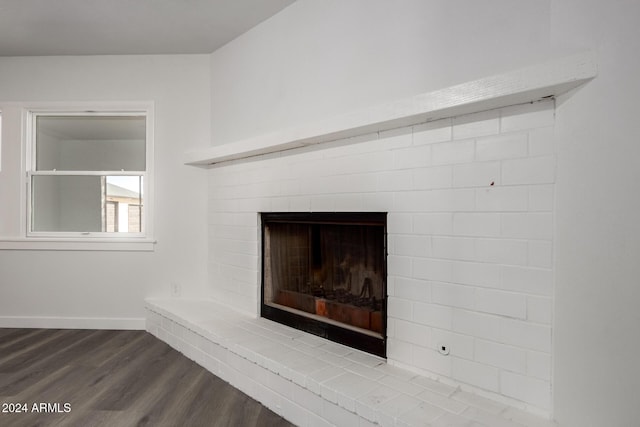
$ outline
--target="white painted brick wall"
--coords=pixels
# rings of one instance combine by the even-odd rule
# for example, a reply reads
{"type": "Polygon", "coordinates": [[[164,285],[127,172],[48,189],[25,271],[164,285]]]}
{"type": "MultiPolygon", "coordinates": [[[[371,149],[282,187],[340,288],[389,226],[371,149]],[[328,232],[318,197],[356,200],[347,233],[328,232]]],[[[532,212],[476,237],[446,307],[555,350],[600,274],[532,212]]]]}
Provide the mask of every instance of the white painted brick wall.
{"type": "MultiPolygon", "coordinates": [[[[550,100],[435,121],[415,126],[219,165],[209,170],[209,290],[212,297],[239,310],[258,315],[260,269],[259,212],[278,211],[388,211],[388,307],[388,361],[434,376],[443,376],[475,388],[517,400],[540,411],[550,411],[552,335],[554,218],[556,166],[554,127],[554,103],[550,100]],[[446,341],[452,352],[448,357],[436,352],[438,341],[446,341]]],[[[327,406],[327,416],[342,423],[344,414],[327,406]]]]}
{"type": "Polygon", "coordinates": [[[526,157],[528,153],[528,137],[527,133],[521,132],[522,133],[504,134],[481,138],[476,141],[476,160],[480,161],[510,159],[526,157]]]}
{"type": "Polygon", "coordinates": [[[476,162],[474,163],[457,165],[453,166],[453,186],[458,188],[461,187],[482,187],[486,188],[492,184],[490,183],[499,184],[501,174],[499,162],[476,162]]]}
{"type": "Polygon", "coordinates": [[[477,339],[475,342],[475,352],[474,357],[477,362],[500,368],[506,370],[514,372],[522,373],[526,372],[527,366],[527,352],[522,349],[491,341],[477,339]]]}
{"type": "Polygon", "coordinates": [[[460,260],[476,260],[476,240],[471,238],[442,236],[432,236],[432,242],[433,256],[438,258],[460,260]]]}
{"type": "Polygon", "coordinates": [[[431,283],[422,280],[412,279],[397,276],[388,281],[388,288],[393,288],[393,292],[389,292],[389,294],[407,301],[412,301],[431,302],[431,283]]]}
{"type": "Polygon", "coordinates": [[[453,311],[453,330],[457,332],[496,342],[502,342],[500,331],[500,317],[477,312],[468,310],[462,310],[458,309],[453,311]]]}
{"type": "Polygon", "coordinates": [[[476,287],[460,285],[449,283],[435,283],[431,285],[432,299],[433,303],[446,306],[470,309],[475,309],[476,299],[476,287]]]}
{"type": "Polygon", "coordinates": [[[428,304],[416,302],[413,305],[412,315],[410,320],[426,326],[430,326],[441,329],[448,330],[452,330],[452,323],[453,311],[451,307],[435,304],[428,304]]]}
{"type": "Polygon", "coordinates": [[[500,236],[501,220],[501,215],[496,213],[475,212],[471,213],[458,212],[454,213],[453,226],[453,234],[457,236],[495,237],[500,236]]]}
{"type": "Polygon", "coordinates": [[[499,286],[500,272],[500,266],[496,264],[473,262],[458,261],[454,263],[453,278],[454,283],[462,284],[480,287],[489,287],[494,288],[499,286]]]}

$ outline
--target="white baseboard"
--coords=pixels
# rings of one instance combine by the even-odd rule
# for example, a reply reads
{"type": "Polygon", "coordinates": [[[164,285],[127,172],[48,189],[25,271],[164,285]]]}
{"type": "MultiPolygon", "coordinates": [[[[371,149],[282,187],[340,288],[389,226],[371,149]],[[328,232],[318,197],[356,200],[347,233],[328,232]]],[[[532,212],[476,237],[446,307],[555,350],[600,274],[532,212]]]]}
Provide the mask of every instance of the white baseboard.
{"type": "Polygon", "coordinates": [[[145,318],[103,318],[81,317],[38,317],[16,316],[0,316],[0,328],[37,328],[60,329],[103,329],[126,330],[145,330],[146,324],[145,318]]]}

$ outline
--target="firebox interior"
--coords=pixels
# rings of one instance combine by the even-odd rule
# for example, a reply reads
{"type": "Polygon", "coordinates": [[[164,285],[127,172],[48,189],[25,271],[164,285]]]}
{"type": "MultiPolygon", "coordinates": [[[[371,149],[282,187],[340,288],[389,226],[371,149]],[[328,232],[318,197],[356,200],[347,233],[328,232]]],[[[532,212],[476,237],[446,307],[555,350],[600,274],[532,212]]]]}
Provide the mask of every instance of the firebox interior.
{"type": "Polygon", "coordinates": [[[262,313],[263,317],[384,357],[386,333],[386,213],[263,213],[262,218],[262,313]]]}

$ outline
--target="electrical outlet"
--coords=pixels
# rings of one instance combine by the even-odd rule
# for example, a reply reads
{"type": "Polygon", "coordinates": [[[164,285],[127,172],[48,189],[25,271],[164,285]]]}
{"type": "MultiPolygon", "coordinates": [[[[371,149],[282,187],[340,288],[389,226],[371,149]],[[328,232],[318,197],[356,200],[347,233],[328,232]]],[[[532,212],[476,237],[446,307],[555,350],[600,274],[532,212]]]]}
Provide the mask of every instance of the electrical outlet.
{"type": "Polygon", "coordinates": [[[448,345],[447,344],[439,343],[438,346],[438,350],[440,354],[445,355],[449,355],[450,351],[450,349],[448,345]]]}
{"type": "Polygon", "coordinates": [[[181,286],[179,283],[175,282],[171,282],[171,296],[176,298],[181,296],[181,286]]]}

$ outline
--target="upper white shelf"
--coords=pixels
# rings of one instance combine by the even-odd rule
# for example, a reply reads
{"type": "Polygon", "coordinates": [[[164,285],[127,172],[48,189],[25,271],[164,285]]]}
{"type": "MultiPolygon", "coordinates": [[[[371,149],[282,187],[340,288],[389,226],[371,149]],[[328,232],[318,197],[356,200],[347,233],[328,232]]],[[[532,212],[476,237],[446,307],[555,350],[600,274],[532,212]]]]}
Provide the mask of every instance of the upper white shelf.
{"type": "Polygon", "coordinates": [[[392,102],[355,111],[323,120],[276,132],[185,153],[185,165],[206,166],[222,162],[246,158],[385,130],[512,105],[529,102],[560,95],[597,76],[597,67],[595,53],[588,51],[552,61],[422,94],[392,102]]]}

